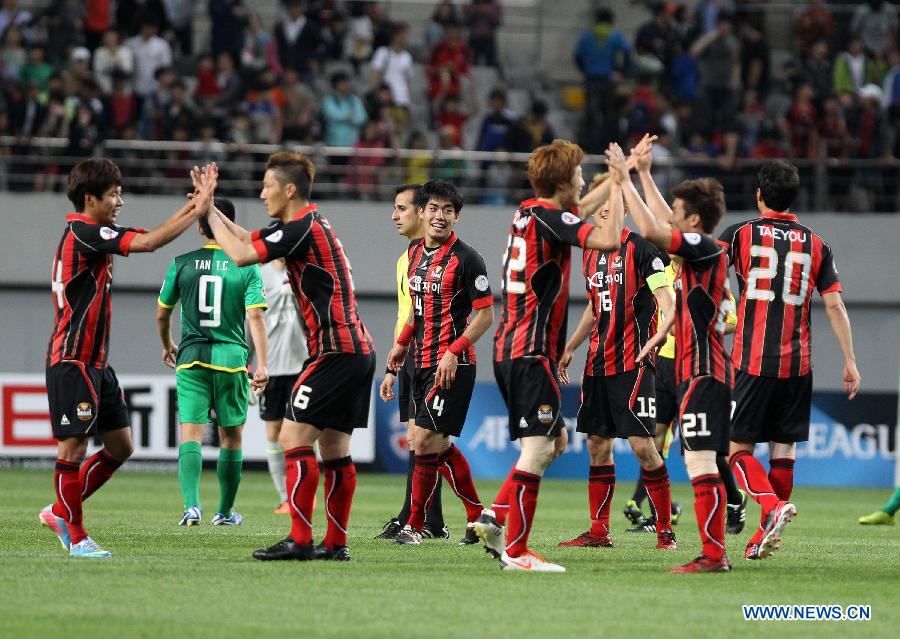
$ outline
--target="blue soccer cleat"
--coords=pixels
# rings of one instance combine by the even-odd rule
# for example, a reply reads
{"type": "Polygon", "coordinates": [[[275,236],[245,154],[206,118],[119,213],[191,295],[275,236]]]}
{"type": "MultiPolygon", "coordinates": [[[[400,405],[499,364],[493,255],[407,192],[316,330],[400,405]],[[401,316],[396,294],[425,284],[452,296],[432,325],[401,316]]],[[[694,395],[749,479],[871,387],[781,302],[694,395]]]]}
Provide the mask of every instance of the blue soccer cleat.
{"type": "Polygon", "coordinates": [[[185,510],[182,518],[178,525],[181,526],[196,526],[200,524],[202,516],[200,508],[197,506],[192,506],[185,510]]]}
{"type": "Polygon", "coordinates": [[[236,511],[232,510],[231,515],[226,517],[223,513],[216,513],[211,522],[212,525],[217,526],[238,526],[242,524],[244,517],[236,511]]]}
{"type": "Polygon", "coordinates": [[[70,557],[83,558],[106,559],[112,556],[111,552],[102,548],[93,540],[89,537],[86,537],[70,547],[69,551],[70,557]]]}
{"type": "Polygon", "coordinates": [[[71,540],[66,521],[52,513],[52,503],[41,510],[39,514],[39,519],[42,524],[50,528],[57,536],[64,549],[68,551],[71,545],[71,540]]]}

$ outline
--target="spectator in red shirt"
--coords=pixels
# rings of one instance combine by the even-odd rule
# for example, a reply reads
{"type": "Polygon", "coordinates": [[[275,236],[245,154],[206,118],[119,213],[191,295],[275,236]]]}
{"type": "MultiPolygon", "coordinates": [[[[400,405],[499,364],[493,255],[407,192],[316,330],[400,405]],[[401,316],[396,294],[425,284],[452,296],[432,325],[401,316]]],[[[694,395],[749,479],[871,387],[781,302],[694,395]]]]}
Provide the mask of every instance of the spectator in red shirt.
{"type": "Polygon", "coordinates": [[[445,26],[445,39],[437,44],[431,51],[427,71],[430,81],[428,93],[433,102],[447,96],[460,96],[462,81],[469,76],[472,57],[470,48],[462,38],[461,26],[457,23],[450,23],[445,26]]]}
{"type": "Polygon", "coordinates": [[[809,0],[807,8],[797,16],[793,25],[793,29],[801,58],[807,56],[813,45],[819,40],[831,41],[835,33],[835,22],[832,13],[823,6],[822,0],[809,0]]]}
{"type": "Polygon", "coordinates": [[[445,98],[442,102],[436,120],[439,129],[444,130],[452,130],[452,135],[453,145],[457,147],[463,147],[463,131],[468,118],[468,114],[462,111],[459,97],[451,95],[445,98]]]}

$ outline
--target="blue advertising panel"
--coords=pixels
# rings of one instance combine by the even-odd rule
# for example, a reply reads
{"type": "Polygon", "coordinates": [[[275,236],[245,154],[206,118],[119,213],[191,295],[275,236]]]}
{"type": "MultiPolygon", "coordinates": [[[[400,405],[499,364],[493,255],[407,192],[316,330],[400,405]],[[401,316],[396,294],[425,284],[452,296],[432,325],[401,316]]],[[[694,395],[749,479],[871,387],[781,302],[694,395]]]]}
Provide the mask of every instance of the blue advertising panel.
{"type": "MultiPolygon", "coordinates": [[[[799,485],[892,487],[894,474],[895,426],[897,422],[897,395],[888,393],[866,393],[849,402],[842,393],[814,393],[809,441],[799,444],[795,477],[799,485]]],[[[467,457],[475,477],[503,479],[518,456],[518,444],[509,441],[505,406],[497,387],[490,383],[477,383],[465,429],[456,443],[467,457]]],[[[396,401],[386,404],[379,399],[376,403],[376,463],[389,472],[406,472],[408,460],[405,425],[399,423],[396,401]]],[[[581,399],[578,386],[564,386],[563,391],[563,414],[569,433],[568,449],[548,470],[547,477],[575,479],[586,479],[589,463],[584,435],[575,432],[575,419],[581,399]]],[[[626,440],[616,439],[614,449],[617,477],[622,480],[634,480],[638,477],[639,467],[626,440]]],[[[672,481],[688,481],[677,440],[672,443],[668,464],[672,481]]],[[[768,446],[759,445],[755,455],[762,460],[768,459],[768,446]]]]}

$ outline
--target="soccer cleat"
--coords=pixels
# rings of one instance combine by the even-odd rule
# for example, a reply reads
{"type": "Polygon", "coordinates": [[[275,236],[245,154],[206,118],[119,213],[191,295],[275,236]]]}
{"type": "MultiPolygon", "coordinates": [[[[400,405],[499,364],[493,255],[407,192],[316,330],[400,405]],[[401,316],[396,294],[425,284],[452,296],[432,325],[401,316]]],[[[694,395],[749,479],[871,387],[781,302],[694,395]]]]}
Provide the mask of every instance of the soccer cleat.
{"type": "Polygon", "coordinates": [[[449,539],[450,537],[448,526],[444,525],[439,527],[426,524],[426,525],[422,532],[423,539],[449,539]]]}
{"type": "Polygon", "coordinates": [[[524,554],[514,558],[503,552],[500,558],[500,562],[502,570],[559,573],[567,572],[563,566],[549,562],[544,559],[539,555],[530,550],[526,550],[524,554]]]}
{"type": "Polygon", "coordinates": [[[641,508],[637,504],[635,500],[629,499],[623,512],[632,525],[638,525],[644,518],[641,508]]]}
{"type": "Polygon", "coordinates": [[[295,560],[306,561],[314,559],[314,551],[312,543],[306,544],[299,544],[289,537],[267,548],[257,550],[253,553],[253,557],[258,560],[264,561],[283,560],[295,560]]]}
{"type": "Polygon", "coordinates": [[[273,511],[274,514],[281,515],[290,515],[290,506],[287,502],[283,502],[280,506],[273,511]]]}
{"type": "Polygon", "coordinates": [[[216,513],[216,514],[211,521],[211,525],[216,526],[238,526],[242,524],[244,517],[236,511],[232,510],[232,514],[226,517],[223,513],[216,513]]]}
{"type": "Polygon", "coordinates": [[[399,519],[393,518],[384,525],[382,533],[376,536],[375,539],[387,539],[391,540],[395,539],[399,532],[403,529],[403,525],[401,524],[399,519]]]}
{"type": "Polygon", "coordinates": [[[313,554],[313,558],[317,560],[350,561],[351,559],[349,548],[345,545],[331,548],[323,543],[315,547],[313,554]]]}
{"type": "Polygon", "coordinates": [[[645,532],[652,533],[656,532],[656,522],[655,517],[651,516],[652,517],[644,517],[632,528],[626,529],[632,533],[641,533],[645,532]]]}
{"type": "Polygon", "coordinates": [[[745,526],[746,514],[746,508],[748,501],[748,495],[743,491],[739,491],[742,496],[741,504],[728,504],[726,511],[726,532],[729,534],[740,534],[743,530],[745,526]]]}
{"type": "Polygon", "coordinates": [[[670,521],[673,526],[678,524],[680,517],[682,513],[682,508],[678,502],[671,502],[671,510],[670,521]]]}
{"type": "Polygon", "coordinates": [[[474,529],[474,522],[469,522],[471,523],[467,523],[466,530],[464,536],[457,544],[461,546],[468,545],[474,545],[479,543],[479,538],[477,534],[474,529]]]}
{"type": "Polygon", "coordinates": [[[495,517],[494,511],[489,509],[485,509],[473,526],[474,531],[478,538],[483,542],[486,552],[490,554],[495,558],[500,559],[505,550],[505,539],[504,530],[495,517]]]}
{"type": "Polygon", "coordinates": [[[784,501],[780,501],[776,507],[768,514],[764,528],[764,532],[759,544],[759,559],[765,559],[781,548],[781,537],[786,526],[797,514],[796,507],[790,502],[784,501]]]}
{"type": "Polygon", "coordinates": [[[103,559],[110,558],[113,554],[101,547],[89,537],[86,537],[76,544],[71,545],[69,552],[70,557],[83,558],[94,558],[103,559]]]}
{"type": "Polygon", "coordinates": [[[670,529],[668,530],[658,531],[657,534],[658,540],[656,548],[658,549],[671,550],[677,550],[677,544],[674,532],[670,529]]]}
{"type": "Polygon", "coordinates": [[[864,525],[895,525],[895,517],[883,511],[879,510],[870,514],[870,515],[863,516],[858,519],[858,523],[864,525]]]}
{"type": "Polygon", "coordinates": [[[594,533],[589,530],[583,533],[571,540],[558,543],[558,547],[613,547],[611,536],[608,534],[600,536],[594,533]]]}
{"type": "Polygon", "coordinates": [[[54,515],[52,511],[52,503],[40,511],[39,518],[42,524],[50,528],[57,536],[64,549],[68,551],[71,545],[71,540],[66,521],[61,518],[54,515]]]}
{"type": "Polygon", "coordinates": [[[758,543],[751,543],[746,546],[745,552],[745,560],[759,560],[760,558],[759,554],[760,548],[758,543]]]}
{"type": "Polygon", "coordinates": [[[731,572],[732,565],[726,554],[718,561],[702,555],[689,562],[686,564],[672,568],[669,572],[676,574],[722,572],[731,572]]]}
{"type": "Polygon", "coordinates": [[[405,545],[417,545],[421,544],[422,538],[422,534],[407,524],[403,528],[396,536],[394,539],[394,543],[405,545]]]}
{"type": "Polygon", "coordinates": [[[185,510],[182,518],[178,525],[181,526],[196,526],[200,524],[202,516],[200,508],[197,506],[192,506],[185,510]]]}

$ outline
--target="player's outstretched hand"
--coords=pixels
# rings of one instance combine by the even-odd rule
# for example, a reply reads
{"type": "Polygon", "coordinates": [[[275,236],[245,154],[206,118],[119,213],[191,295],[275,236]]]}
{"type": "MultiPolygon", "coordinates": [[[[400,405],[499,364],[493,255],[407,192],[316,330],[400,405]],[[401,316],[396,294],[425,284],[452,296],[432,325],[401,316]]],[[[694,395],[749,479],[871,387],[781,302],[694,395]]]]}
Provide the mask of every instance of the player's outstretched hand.
{"type": "Polygon", "coordinates": [[[393,388],[395,377],[394,373],[386,373],[380,387],[380,396],[384,402],[388,402],[396,398],[393,388]]]}
{"type": "Polygon", "coordinates": [[[629,179],[629,171],[624,154],[620,146],[615,143],[611,143],[606,153],[607,163],[610,169],[610,175],[616,183],[620,184],[629,179]]]}
{"type": "Polygon", "coordinates": [[[653,352],[658,348],[663,345],[667,338],[667,333],[658,330],[647,342],[636,358],[636,363],[640,363],[653,352]]]}
{"type": "Polygon", "coordinates": [[[567,348],[564,351],[558,362],[558,373],[561,382],[569,385],[570,381],[568,373],[568,368],[571,363],[575,353],[567,348]]]}
{"type": "Polygon", "coordinates": [[[266,368],[258,368],[254,371],[252,380],[250,382],[255,394],[258,396],[262,395],[269,381],[269,377],[266,368]]]}
{"type": "Polygon", "coordinates": [[[435,383],[438,388],[445,389],[450,389],[455,379],[458,366],[458,357],[448,350],[444,354],[437,368],[435,376],[435,383]]]}
{"type": "Polygon", "coordinates": [[[848,399],[853,400],[859,391],[861,381],[861,376],[856,366],[855,362],[845,362],[843,370],[843,378],[845,391],[848,395],[848,399]]]}
{"type": "Polygon", "coordinates": [[[210,210],[217,185],[218,171],[216,164],[212,163],[204,166],[200,173],[199,180],[199,188],[193,197],[196,214],[200,217],[206,216],[210,210]]]}
{"type": "Polygon", "coordinates": [[[388,355],[387,367],[393,370],[400,370],[402,367],[406,357],[408,346],[403,346],[399,344],[395,343],[389,352],[388,355]]]}
{"type": "Polygon", "coordinates": [[[166,366],[174,369],[176,366],[176,360],[178,348],[174,343],[170,343],[168,347],[162,349],[162,360],[166,366]]]}
{"type": "Polygon", "coordinates": [[[652,164],[652,145],[659,137],[655,135],[645,134],[638,144],[633,147],[627,161],[628,168],[640,171],[649,171],[652,164]]]}

